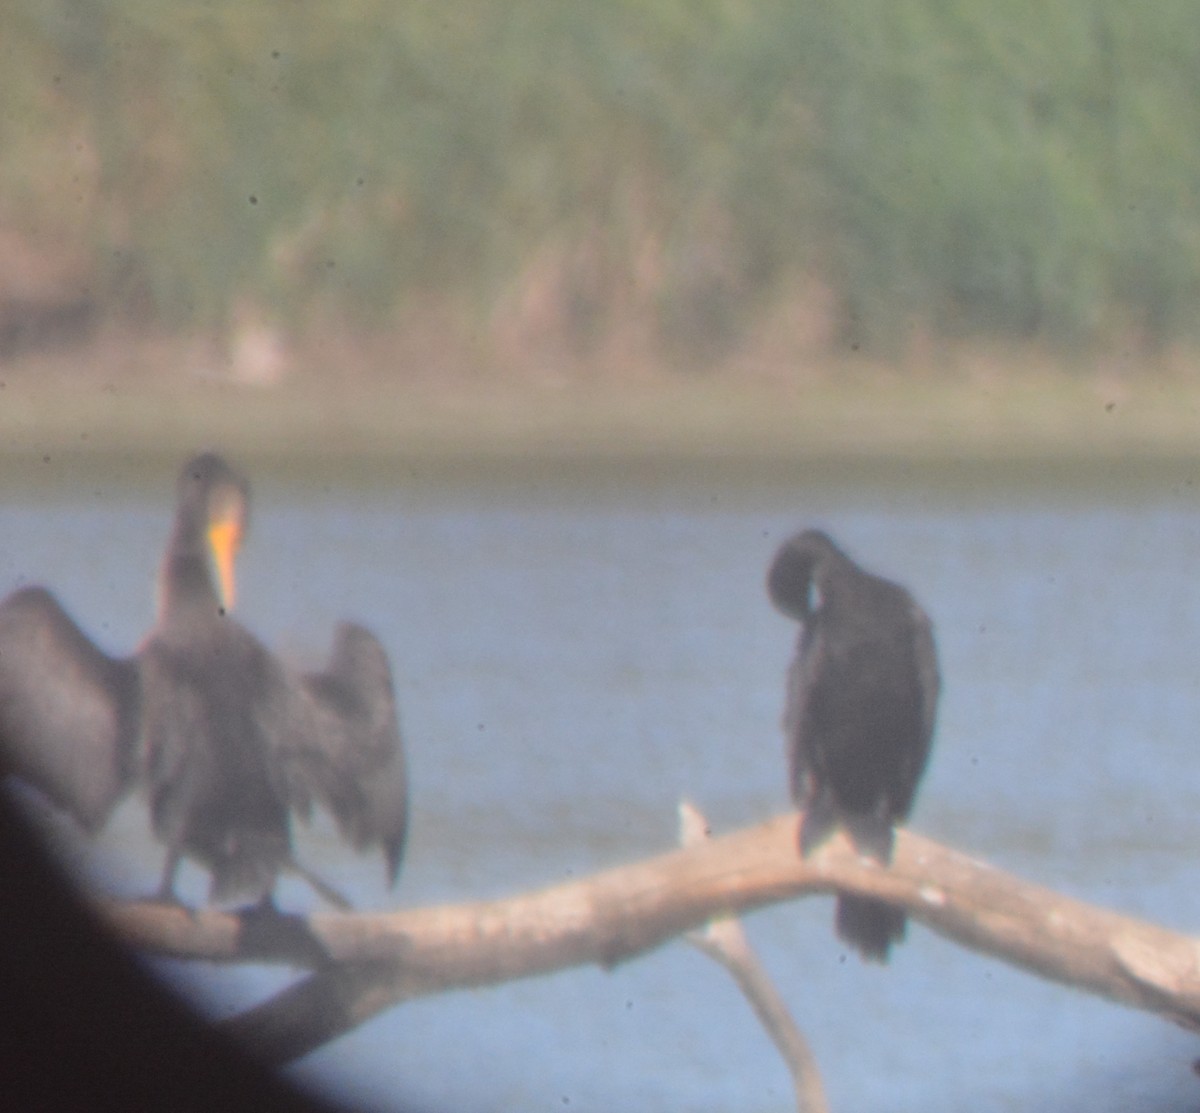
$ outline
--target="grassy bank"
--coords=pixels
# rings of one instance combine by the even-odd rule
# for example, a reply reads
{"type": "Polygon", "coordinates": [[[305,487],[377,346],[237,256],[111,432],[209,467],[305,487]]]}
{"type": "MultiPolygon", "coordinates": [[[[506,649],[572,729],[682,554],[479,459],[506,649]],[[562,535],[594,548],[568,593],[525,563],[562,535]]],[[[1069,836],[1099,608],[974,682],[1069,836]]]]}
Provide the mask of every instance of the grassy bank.
{"type": "Polygon", "coordinates": [[[0,391],[0,454],[8,483],[77,482],[99,468],[127,476],[160,475],[193,446],[215,445],[260,470],[309,478],[369,478],[552,475],[562,469],[618,475],[630,467],[692,476],[862,474],[886,476],[900,465],[960,474],[1091,475],[1099,482],[1148,467],[1200,468],[1200,382],[1185,376],[1077,377],[1057,371],[1006,367],[972,377],[903,375],[865,366],[845,366],[797,383],[726,376],[695,378],[649,374],[619,383],[546,378],[402,380],[371,376],[332,382],[327,377],[299,376],[271,388],[239,387],[215,381],[95,371],[85,376],[49,367],[6,376],[0,391]]]}

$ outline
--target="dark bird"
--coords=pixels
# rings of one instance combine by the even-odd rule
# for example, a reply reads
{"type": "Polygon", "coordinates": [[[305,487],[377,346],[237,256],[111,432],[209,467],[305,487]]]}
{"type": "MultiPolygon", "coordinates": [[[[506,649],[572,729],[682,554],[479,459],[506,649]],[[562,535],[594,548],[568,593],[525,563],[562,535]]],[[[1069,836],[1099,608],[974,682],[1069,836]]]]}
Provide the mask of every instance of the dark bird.
{"type": "MultiPolygon", "coordinates": [[[[787,541],[777,552],[768,575],[768,594],[778,610],[802,623],[797,652],[789,670],[784,728],[788,739],[792,795],[804,813],[799,836],[800,852],[805,856],[837,827],[843,828],[859,852],[887,865],[891,858],[895,824],[907,818],[929,754],[940,683],[931,623],[907,589],[862,570],[823,532],[808,529],[787,541]]],[[[890,945],[903,939],[906,918],[899,908],[877,900],[841,895],[838,900],[836,923],[837,934],[871,960],[886,961],[890,945]]]]}
{"type": "Polygon", "coordinates": [[[384,852],[388,882],[395,883],[406,835],[406,779],[390,669],[383,647],[367,629],[348,623],[338,626],[327,670],[299,675],[287,668],[233,617],[234,560],[247,526],[249,496],[247,482],[217,455],[208,452],[191,460],[181,471],[175,520],[161,565],[157,621],[131,658],[110,658],[87,638],[49,592],[39,587],[22,588],[0,603],[0,735],[5,769],[36,787],[93,831],[103,823],[121,798],[137,784],[147,793],[153,829],[168,851],[159,895],[174,900],[174,878],[181,859],[189,856],[211,871],[210,900],[270,901],[276,877],[284,870],[296,871],[335,904],[339,895],[294,860],[290,814],[308,817],[315,802],[330,810],[344,836],[360,851],[377,844],[384,852]]]}

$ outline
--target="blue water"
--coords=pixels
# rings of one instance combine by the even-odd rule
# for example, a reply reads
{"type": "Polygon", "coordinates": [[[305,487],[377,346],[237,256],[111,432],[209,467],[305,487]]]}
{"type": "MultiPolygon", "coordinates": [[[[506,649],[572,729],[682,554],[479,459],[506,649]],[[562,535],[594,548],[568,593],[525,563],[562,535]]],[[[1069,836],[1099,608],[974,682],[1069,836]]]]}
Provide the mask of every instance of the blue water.
{"type": "MultiPolygon", "coordinates": [[[[1057,890],[1188,931],[1200,928],[1200,762],[1196,761],[1200,694],[1200,507],[1168,488],[1099,500],[1043,492],[997,500],[847,490],[834,499],[800,489],[725,489],[709,498],[667,485],[592,498],[586,488],[545,497],[499,486],[417,498],[401,483],[356,494],[263,487],[241,566],[241,618],[279,651],[310,664],[319,660],[338,617],[371,624],[392,654],[409,753],[414,807],[410,847],[396,894],[383,890],[381,863],[348,854],[322,829],[301,839],[302,853],[368,908],[498,896],[664,850],[675,843],[678,798],[695,799],[718,830],[756,821],[788,807],[779,715],[795,627],[768,606],[762,580],[775,546],[800,525],[823,524],[866,566],[907,584],[934,619],[944,682],[934,754],[911,826],[1057,890]]],[[[1062,1109],[1200,1108],[1196,1039],[1164,1022],[1039,980],[958,948],[916,925],[882,970],[847,956],[831,934],[832,901],[820,897],[748,916],[746,928],[814,1047],[834,1112],[1062,1109]]],[[[294,1073],[375,1110],[417,1105],[462,1111],[663,1109],[687,1113],[756,1113],[794,1108],[788,1074],[724,971],[680,942],[608,973],[590,969],[406,1004],[306,1059],[294,1073]]],[[[111,650],[129,650],[152,620],[152,579],[170,515],[170,480],[161,497],[92,494],[0,508],[0,589],[35,580],[52,585],[84,626],[111,650]]],[[[129,894],[152,888],[162,861],[137,802],[124,807],[86,859],[98,885],[129,894]]],[[[214,1015],[225,1015],[287,980],[281,972],[157,964],[214,1015]]],[[[313,897],[292,882],[281,885],[281,903],[308,908],[313,897]]],[[[206,878],[194,868],[183,875],[184,894],[200,899],[206,878]]]]}

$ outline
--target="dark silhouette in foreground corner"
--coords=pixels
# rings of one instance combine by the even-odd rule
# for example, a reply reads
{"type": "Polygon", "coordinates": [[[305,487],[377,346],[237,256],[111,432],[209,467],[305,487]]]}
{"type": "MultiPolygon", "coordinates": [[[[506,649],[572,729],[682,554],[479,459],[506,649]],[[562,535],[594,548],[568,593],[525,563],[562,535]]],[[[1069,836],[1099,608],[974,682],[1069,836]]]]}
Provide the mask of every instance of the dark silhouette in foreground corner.
{"type": "MultiPolygon", "coordinates": [[[[803,624],[796,655],[789,669],[784,727],[789,745],[791,794],[804,813],[799,836],[800,852],[806,855],[837,827],[843,828],[859,852],[887,865],[891,859],[895,824],[907,818],[929,755],[939,688],[936,653],[929,619],[905,588],[861,570],[825,533],[809,529],[791,538],[778,550],[768,574],[768,592],[776,608],[803,624]]],[[[904,938],[905,916],[900,909],[877,900],[843,895],[838,898],[836,922],[837,935],[871,960],[886,961],[891,944],[904,938]]]]}
{"type": "Polygon", "coordinates": [[[36,586],[17,590],[0,605],[0,768],[21,777],[93,831],[105,822],[118,801],[136,784],[147,791],[154,831],[168,848],[159,896],[174,900],[174,877],[181,858],[191,857],[210,870],[212,901],[248,900],[270,906],[276,877],[282,870],[296,871],[333,904],[346,905],[344,898],[294,860],[289,823],[293,812],[306,819],[315,802],[330,810],[344,836],[359,850],[378,844],[385,854],[387,880],[394,885],[403,851],[407,826],[405,769],[388,661],[382,646],[367,629],[345,622],[338,627],[327,671],[300,675],[288,669],[232,616],[235,556],[246,528],[249,495],[247,482],[216,454],[204,453],[187,462],[179,477],[177,511],[160,570],[158,619],[133,657],[111,658],[91,642],[47,590],[36,586]]]}
{"type": "Polygon", "coordinates": [[[0,1028],[0,1080],[6,1108],[76,1113],[106,1108],[133,1113],[187,1113],[285,1111],[289,1113],[332,1113],[338,1106],[309,1095],[255,1062],[174,997],[99,921],[73,883],[59,873],[40,837],[9,800],[0,798],[0,876],[4,877],[5,897],[0,902],[0,999],[4,1000],[5,1022],[0,1028]]]}

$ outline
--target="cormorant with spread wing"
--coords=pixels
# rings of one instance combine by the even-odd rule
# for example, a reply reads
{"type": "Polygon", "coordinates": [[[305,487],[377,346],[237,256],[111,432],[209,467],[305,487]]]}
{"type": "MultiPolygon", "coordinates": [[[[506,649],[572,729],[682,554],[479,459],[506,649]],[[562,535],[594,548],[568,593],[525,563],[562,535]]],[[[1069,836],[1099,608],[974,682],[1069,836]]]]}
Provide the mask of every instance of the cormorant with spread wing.
{"type": "Polygon", "coordinates": [[[292,810],[306,818],[314,802],[327,807],[357,850],[377,844],[384,852],[388,882],[395,883],[406,835],[406,780],[389,664],[382,646],[367,629],[346,622],[338,627],[327,671],[313,674],[292,673],[232,616],[234,558],[246,528],[249,498],[247,482],[217,455],[207,452],[189,461],[179,476],[177,513],[161,566],[157,621],[132,658],[110,658],[89,640],[48,591],[37,586],[18,590],[0,604],[0,759],[5,769],[32,784],[94,831],[135,783],[146,788],[154,832],[168,847],[160,894],[171,900],[179,860],[190,856],[211,871],[210,900],[270,900],[276,878],[284,870],[296,871],[335,904],[339,895],[294,861],[289,820],[292,810]]]}
{"type": "MultiPolygon", "coordinates": [[[[858,850],[885,864],[891,861],[894,825],[907,817],[929,754],[940,683],[931,623],[907,589],[861,570],[823,531],[807,530],[786,541],[775,556],[767,578],[770,598],[779,611],[803,623],[797,653],[789,671],[784,726],[790,751],[791,792],[804,813],[799,836],[800,852],[806,855],[838,825],[844,829],[858,850]]],[[[871,960],[886,961],[890,945],[903,939],[906,918],[900,909],[877,900],[844,895],[838,898],[836,928],[839,936],[871,960]]]]}

